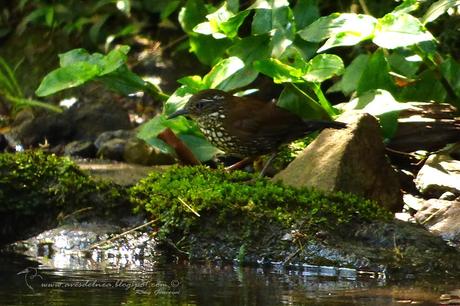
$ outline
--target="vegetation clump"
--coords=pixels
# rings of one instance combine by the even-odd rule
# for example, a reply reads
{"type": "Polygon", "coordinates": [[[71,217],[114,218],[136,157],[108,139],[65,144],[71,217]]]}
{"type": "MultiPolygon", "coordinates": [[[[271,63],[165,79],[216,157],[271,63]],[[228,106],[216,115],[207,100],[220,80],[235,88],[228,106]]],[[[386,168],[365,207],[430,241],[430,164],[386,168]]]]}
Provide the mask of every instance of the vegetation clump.
{"type": "Polygon", "coordinates": [[[0,154],[0,214],[11,213],[25,215],[35,215],[48,209],[52,211],[60,209],[69,211],[76,208],[91,206],[97,203],[115,203],[123,197],[120,190],[105,182],[96,182],[78,168],[70,159],[58,157],[53,154],[49,154],[39,151],[32,151],[12,154],[8,153],[0,154]]]}
{"type": "Polygon", "coordinates": [[[228,173],[223,169],[211,170],[203,166],[175,167],[163,173],[152,173],[130,190],[131,201],[136,204],[136,211],[144,211],[159,219],[159,238],[174,242],[176,247],[193,255],[195,248],[204,249],[203,243],[214,241],[212,249],[218,247],[219,241],[226,249],[225,253],[232,258],[237,255],[243,244],[248,252],[258,249],[267,251],[274,239],[278,248],[282,236],[294,229],[304,237],[310,237],[320,230],[333,231],[341,229],[354,223],[390,219],[392,215],[375,203],[352,195],[339,192],[327,194],[309,189],[296,189],[263,179],[257,179],[254,175],[238,171],[228,173]]]}

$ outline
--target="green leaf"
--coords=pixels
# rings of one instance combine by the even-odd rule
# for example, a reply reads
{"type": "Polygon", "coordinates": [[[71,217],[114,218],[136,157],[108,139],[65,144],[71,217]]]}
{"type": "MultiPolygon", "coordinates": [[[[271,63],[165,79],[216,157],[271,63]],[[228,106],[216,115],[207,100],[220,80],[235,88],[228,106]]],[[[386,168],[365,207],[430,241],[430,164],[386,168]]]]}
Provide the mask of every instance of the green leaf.
{"type": "Polygon", "coordinates": [[[393,71],[395,71],[400,74],[410,78],[414,77],[420,67],[422,63],[422,59],[417,56],[403,52],[406,51],[402,49],[398,49],[389,56],[388,60],[393,71]]]}
{"type": "Polygon", "coordinates": [[[205,65],[212,66],[222,59],[226,51],[231,45],[231,41],[227,39],[223,39],[217,40],[209,36],[194,34],[198,36],[189,36],[190,44],[190,51],[196,54],[197,58],[205,65]]]}
{"type": "Polygon", "coordinates": [[[345,70],[344,74],[341,80],[332,86],[328,91],[329,92],[342,91],[343,94],[347,96],[354,92],[357,88],[362,75],[366,67],[370,56],[367,54],[360,54],[355,58],[345,70]]]}
{"type": "Polygon", "coordinates": [[[140,127],[137,136],[145,141],[149,144],[156,147],[163,152],[168,153],[173,153],[173,150],[164,142],[157,138],[158,134],[168,128],[172,129],[175,134],[187,145],[192,152],[199,160],[204,161],[211,159],[219,150],[210,144],[202,135],[194,123],[184,117],[178,117],[173,120],[168,120],[165,115],[158,115],[140,127]]]}
{"type": "Polygon", "coordinates": [[[90,80],[111,74],[120,69],[124,73],[119,73],[103,79],[110,87],[123,93],[133,93],[127,87],[134,87],[136,92],[145,88],[143,81],[136,75],[124,67],[128,52],[130,48],[127,46],[122,46],[110,52],[105,56],[99,53],[89,54],[85,49],[76,49],[59,55],[61,67],[49,73],[42,81],[36,92],[37,96],[46,96],[62,90],[74,87],[81,85],[90,80]]]}
{"type": "Polygon", "coordinates": [[[302,70],[293,67],[289,65],[283,63],[277,59],[271,58],[266,60],[262,60],[254,62],[254,68],[258,71],[272,78],[275,83],[298,82],[303,82],[302,78],[303,74],[302,70]]]}
{"type": "Polygon", "coordinates": [[[403,88],[401,92],[398,96],[398,99],[402,101],[422,101],[431,102],[431,101],[442,102],[446,100],[447,94],[446,90],[442,84],[439,79],[438,73],[432,70],[427,70],[416,76],[413,77],[417,80],[415,83],[403,88]]]}
{"type": "Polygon", "coordinates": [[[93,78],[97,76],[99,72],[99,68],[95,65],[87,62],[77,62],[61,68],[56,69],[45,76],[35,93],[40,97],[47,96],[62,90],[78,86],[93,78]]]}
{"type": "Polygon", "coordinates": [[[202,80],[201,76],[195,75],[191,76],[187,76],[182,78],[176,81],[179,83],[193,89],[194,90],[199,91],[205,89],[205,84],[203,84],[203,80],[202,80]]]}
{"type": "MultiPolygon", "coordinates": [[[[58,55],[61,68],[62,67],[68,66],[70,65],[77,62],[91,62],[93,57],[89,54],[87,50],[80,48],[77,49],[74,49],[62,54],[58,55]]],[[[95,53],[98,54],[101,59],[102,55],[102,54],[95,53]]]]}
{"type": "Polygon", "coordinates": [[[296,4],[293,9],[295,19],[297,28],[303,28],[307,26],[319,18],[320,16],[317,0],[298,0],[296,4]]]}
{"type": "Polygon", "coordinates": [[[423,24],[426,24],[435,20],[446,12],[449,11],[447,10],[456,6],[460,6],[460,1],[458,0],[440,0],[435,2],[429,7],[429,8],[425,14],[421,19],[423,24]]]}
{"type": "Polygon", "coordinates": [[[270,39],[268,35],[260,35],[258,36],[249,36],[238,41],[233,44],[228,50],[229,55],[238,57],[246,63],[246,65],[252,65],[253,61],[264,59],[270,57],[270,52],[269,45],[270,39]]]}
{"type": "MultiPolygon", "coordinates": [[[[371,16],[351,13],[334,13],[328,16],[320,18],[305,28],[299,31],[298,33],[302,39],[312,42],[320,42],[331,37],[333,39],[327,43],[330,49],[331,46],[348,45],[353,44],[371,37],[377,20],[371,16]]],[[[324,50],[328,47],[326,46],[321,49],[324,50]]]]}
{"type": "Polygon", "coordinates": [[[449,57],[440,65],[440,69],[443,76],[447,81],[455,93],[457,97],[457,106],[460,106],[460,65],[454,58],[450,57],[449,57]]]}
{"type": "Polygon", "coordinates": [[[221,151],[208,142],[204,137],[195,135],[187,134],[182,134],[178,136],[190,149],[195,156],[201,161],[207,161],[213,158],[217,153],[221,152],[221,151]]]}
{"type": "Polygon", "coordinates": [[[197,91],[192,88],[188,86],[185,85],[180,87],[169,97],[164,106],[164,113],[165,115],[169,115],[182,108],[187,102],[192,95],[193,94],[197,92],[197,91]]]}
{"type": "Polygon", "coordinates": [[[117,70],[109,73],[104,74],[97,78],[97,80],[101,81],[110,89],[117,92],[127,96],[136,92],[142,91],[149,92],[147,84],[144,80],[134,73],[127,68],[125,64],[117,70]]]}
{"type": "Polygon", "coordinates": [[[378,20],[374,34],[373,42],[383,48],[392,49],[410,46],[421,42],[434,40],[434,37],[426,29],[418,19],[408,14],[403,13],[401,14],[395,14],[391,13],[386,15],[378,20]]]}
{"type": "Polygon", "coordinates": [[[344,69],[344,65],[342,60],[339,56],[331,54],[320,54],[315,57],[309,61],[308,65],[308,69],[306,73],[303,77],[306,81],[311,82],[316,82],[320,83],[336,75],[342,74],[344,69]]]}
{"type": "Polygon", "coordinates": [[[369,90],[379,89],[383,89],[387,90],[391,92],[395,92],[396,88],[390,75],[389,76],[390,67],[384,55],[383,49],[379,49],[370,57],[366,67],[363,72],[360,80],[358,84],[357,90],[358,96],[369,90]]]}
{"type": "Polygon", "coordinates": [[[203,77],[203,82],[206,88],[220,88],[219,85],[238,71],[244,68],[244,62],[237,57],[230,57],[222,60],[214,66],[208,74],[203,77]]]}
{"type": "Polygon", "coordinates": [[[232,38],[236,36],[237,36],[239,28],[243,23],[246,17],[249,15],[250,11],[242,11],[228,19],[228,20],[223,22],[219,24],[219,28],[224,32],[227,37],[232,38]]]}
{"type": "Polygon", "coordinates": [[[306,91],[294,86],[286,86],[279,97],[277,103],[277,105],[297,114],[303,118],[308,118],[325,119],[330,118],[326,111],[314,100],[312,96],[313,92],[310,90],[306,91]]]}
{"type": "Polygon", "coordinates": [[[203,1],[201,0],[187,0],[186,5],[180,10],[179,15],[179,22],[186,33],[192,33],[195,26],[204,20],[206,15],[207,15],[207,11],[203,1]]]}
{"type": "Polygon", "coordinates": [[[274,0],[272,1],[257,1],[251,8],[256,10],[253,18],[252,27],[252,35],[258,35],[265,34],[276,28],[284,27],[292,21],[293,17],[287,1],[282,1],[274,0]]]}
{"type": "Polygon", "coordinates": [[[388,91],[382,90],[371,90],[365,93],[364,93],[357,98],[345,104],[343,108],[345,110],[361,110],[374,116],[378,117],[381,125],[383,134],[385,138],[391,138],[397,130],[399,113],[403,110],[408,109],[410,105],[396,101],[394,97],[388,91]]]}
{"type": "Polygon", "coordinates": [[[393,10],[393,13],[409,13],[416,10],[420,7],[420,0],[405,0],[393,10]]]}
{"type": "Polygon", "coordinates": [[[257,78],[258,74],[258,72],[253,69],[248,67],[244,67],[244,68],[238,71],[225,80],[219,84],[217,88],[222,90],[225,91],[232,91],[239,88],[244,87],[250,84],[257,78]]]}

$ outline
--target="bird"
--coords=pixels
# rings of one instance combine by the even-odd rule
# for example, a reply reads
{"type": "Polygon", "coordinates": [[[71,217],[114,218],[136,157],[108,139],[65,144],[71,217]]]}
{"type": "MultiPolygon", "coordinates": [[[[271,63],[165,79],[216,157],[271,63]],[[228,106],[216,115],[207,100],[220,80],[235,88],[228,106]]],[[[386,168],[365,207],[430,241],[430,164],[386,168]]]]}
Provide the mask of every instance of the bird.
{"type": "Polygon", "coordinates": [[[280,146],[305,136],[312,132],[327,128],[340,129],[347,127],[345,123],[337,121],[304,119],[272,102],[267,102],[251,97],[238,97],[224,91],[216,89],[207,89],[192,95],[184,107],[169,115],[168,120],[183,115],[195,121],[207,140],[216,147],[227,154],[243,158],[252,158],[271,153],[273,154],[263,169],[265,169],[274,157],[280,146]]]}

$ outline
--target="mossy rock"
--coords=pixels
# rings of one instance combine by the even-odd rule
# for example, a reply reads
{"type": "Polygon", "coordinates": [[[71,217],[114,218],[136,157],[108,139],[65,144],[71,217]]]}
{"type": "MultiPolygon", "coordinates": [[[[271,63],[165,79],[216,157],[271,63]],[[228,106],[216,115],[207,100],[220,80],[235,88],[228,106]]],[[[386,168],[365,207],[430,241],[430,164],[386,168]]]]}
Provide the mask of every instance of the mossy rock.
{"type": "Polygon", "coordinates": [[[229,173],[222,169],[211,170],[203,166],[196,167],[175,167],[163,173],[152,173],[130,190],[131,201],[136,204],[136,211],[144,211],[159,219],[159,238],[173,243],[175,247],[195,258],[213,258],[232,259],[237,257],[239,253],[265,255],[275,257],[281,253],[284,246],[281,237],[295,228],[303,239],[310,239],[319,231],[340,231],[355,223],[369,222],[376,220],[389,220],[392,215],[373,202],[353,195],[338,192],[329,194],[309,189],[296,189],[263,179],[258,179],[253,175],[238,171],[229,173]]]}
{"type": "Polygon", "coordinates": [[[40,151],[31,151],[20,153],[4,153],[0,155],[0,243],[5,243],[24,238],[31,234],[51,227],[57,224],[59,216],[65,216],[83,208],[89,208],[92,214],[104,214],[111,208],[126,202],[126,195],[124,190],[104,181],[96,181],[83,172],[68,158],[61,158],[51,154],[47,154],[40,151]]]}

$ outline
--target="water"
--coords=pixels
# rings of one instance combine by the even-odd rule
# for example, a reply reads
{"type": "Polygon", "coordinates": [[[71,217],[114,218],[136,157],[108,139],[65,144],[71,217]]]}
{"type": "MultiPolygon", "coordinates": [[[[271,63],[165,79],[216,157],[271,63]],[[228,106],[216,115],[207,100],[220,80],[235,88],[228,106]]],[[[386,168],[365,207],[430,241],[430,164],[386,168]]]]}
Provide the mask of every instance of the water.
{"type": "Polygon", "coordinates": [[[382,278],[378,279],[366,275],[347,278],[314,276],[305,272],[273,268],[269,269],[201,264],[158,264],[140,271],[116,271],[112,269],[103,271],[78,271],[36,268],[37,264],[20,257],[9,255],[0,259],[0,305],[101,305],[105,306],[116,305],[247,305],[411,305],[450,305],[460,305],[460,300],[455,304],[455,295],[460,295],[460,280],[432,280],[428,282],[413,280],[394,282],[382,278]]]}

